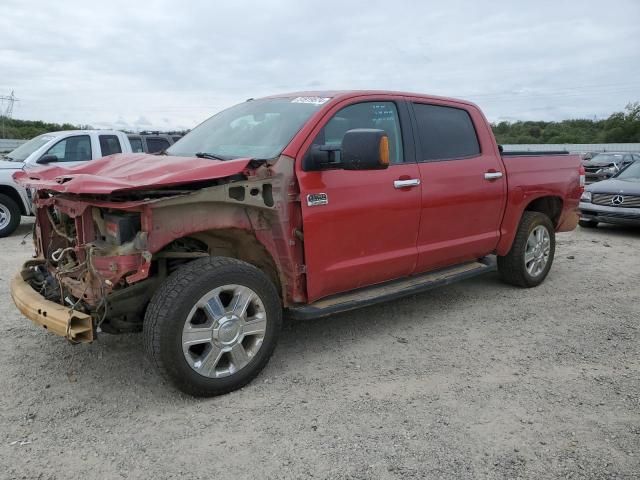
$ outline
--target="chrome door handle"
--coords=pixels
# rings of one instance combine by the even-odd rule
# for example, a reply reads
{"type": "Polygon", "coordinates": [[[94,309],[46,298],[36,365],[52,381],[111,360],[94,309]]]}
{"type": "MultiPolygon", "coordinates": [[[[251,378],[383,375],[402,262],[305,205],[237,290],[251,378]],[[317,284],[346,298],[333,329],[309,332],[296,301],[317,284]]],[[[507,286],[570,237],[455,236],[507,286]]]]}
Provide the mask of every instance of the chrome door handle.
{"type": "Polygon", "coordinates": [[[503,174],[502,172],[485,172],[484,175],[485,180],[495,180],[501,178],[502,178],[503,174]]]}
{"type": "Polygon", "coordinates": [[[394,187],[397,189],[419,186],[420,184],[420,179],[409,179],[405,180],[395,180],[394,183],[394,187]]]}

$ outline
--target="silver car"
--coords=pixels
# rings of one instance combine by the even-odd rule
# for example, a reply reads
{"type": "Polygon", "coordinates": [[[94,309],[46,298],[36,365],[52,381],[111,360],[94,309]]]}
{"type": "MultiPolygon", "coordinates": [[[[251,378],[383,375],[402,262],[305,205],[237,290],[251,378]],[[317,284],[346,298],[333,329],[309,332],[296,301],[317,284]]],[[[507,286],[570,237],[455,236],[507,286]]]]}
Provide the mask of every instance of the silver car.
{"type": "Polygon", "coordinates": [[[611,179],[592,184],[587,186],[579,204],[580,214],[580,226],[586,228],[594,228],[600,223],[636,225],[640,226],[640,161],[636,161],[624,168],[611,179]]]}

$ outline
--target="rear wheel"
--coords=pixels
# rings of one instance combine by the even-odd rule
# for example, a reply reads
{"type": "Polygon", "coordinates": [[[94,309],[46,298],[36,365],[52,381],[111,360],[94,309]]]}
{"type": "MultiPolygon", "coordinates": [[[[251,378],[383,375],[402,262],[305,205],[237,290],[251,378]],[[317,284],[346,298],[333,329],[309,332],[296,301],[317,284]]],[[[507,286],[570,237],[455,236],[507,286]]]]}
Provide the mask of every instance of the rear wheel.
{"type": "Polygon", "coordinates": [[[555,250],[555,234],[553,225],[549,217],[541,213],[526,211],[523,216],[510,251],[507,255],[498,257],[498,270],[503,280],[508,283],[523,287],[533,287],[539,285],[546,277],[553,262],[555,250]]]}
{"type": "Polygon", "coordinates": [[[212,396],[226,393],[245,386],[263,369],[274,350],[282,323],[282,309],[276,288],[263,272],[249,264],[231,258],[213,257],[190,262],[173,273],[155,294],[148,307],[144,322],[144,333],[146,350],[162,374],[183,392],[197,396],[212,396]]]}
{"type": "Polygon", "coordinates": [[[0,238],[5,237],[13,233],[17,228],[20,223],[21,215],[20,208],[16,202],[11,198],[3,194],[0,194],[0,238]]]}
{"type": "Polygon", "coordinates": [[[596,228],[598,224],[598,222],[593,220],[584,220],[580,219],[579,222],[580,227],[585,228],[596,228]]]}

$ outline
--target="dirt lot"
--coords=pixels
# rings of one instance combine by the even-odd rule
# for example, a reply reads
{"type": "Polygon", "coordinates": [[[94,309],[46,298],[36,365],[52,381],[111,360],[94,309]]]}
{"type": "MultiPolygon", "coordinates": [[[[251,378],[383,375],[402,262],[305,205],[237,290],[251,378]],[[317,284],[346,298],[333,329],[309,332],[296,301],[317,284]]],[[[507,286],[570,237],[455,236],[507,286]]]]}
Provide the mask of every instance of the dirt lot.
{"type": "Polygon", "coordinates": [[[143,355],[141,335],[102,336],[96,344],[74,347],[32,325],[16,311],[8,294],[9,277],[31,252],[30,239],[20,244],[30,225],[24,224],[14,236],[0,240],[0,389],[0,478],[70,479],[75,478],[514,478],[640,478],[640,231],[610,227],[559,235],[555,266],[546,282],[535,290],[522,290],[501,284],[495,274],[417,296],[320,321],[287,324],[273,359],[257,380],[243,390],[215,399],[199,400],[183,396],[162,383],[143,355]]]}

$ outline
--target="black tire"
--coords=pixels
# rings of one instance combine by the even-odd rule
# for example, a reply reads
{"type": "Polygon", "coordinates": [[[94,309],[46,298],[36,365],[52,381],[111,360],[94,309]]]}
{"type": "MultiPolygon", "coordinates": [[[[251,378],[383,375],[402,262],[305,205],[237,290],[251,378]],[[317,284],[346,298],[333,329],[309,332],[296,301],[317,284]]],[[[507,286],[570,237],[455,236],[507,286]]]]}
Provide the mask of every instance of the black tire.
{"type": "Polygon", "coordinates": [[[598,222],[593,220],[581,220],[583,219],[579,220],[579,226],[583,228],[596,228],[598,224],[598,222]]]}
{"type": "Polygon", "coordinates": [[[8,236],[12,234],[16,230],[20,223],[21,217],[21,213],[19,205],[11,198],[4,194],[0,194],[0,208],[2,208],[4,215],[8,215],[8,221],[0,229],[0,238],[8,236]]]}
{"type": "Polygon", "coordinates": [[[235,259],[223,257],[211,257],[193,261],[184,265],[173,273],[169,277],[155,293],[148,306],[143,323],[143,333],[146,351],[162,375],[180,390],[190,395],[206,397],[224,394],[240,388],[255,378],[264,367],[274,351],[282,324],[282,308],[277,289],[264,273],[252,265],[235,259]],[[267,319],[265,331],[261,346],[257,352],[244,367],[226,377],[214,378],[204,376],[194,370],[187,361],[182,349],[182,332],[190,311],[203,296],[217,287],[234,284],[248,287],[256,293],[263,305],[267,319]]]}
{"type": "Polygon", "coordinates": [[[497,261],[499,274],[506,283],[526,288],[535,287],[544,281],[550,269],[553,262],[555,250],[555,230],[550,218],[541,213],[537,212],[525,211],[522,218],[511,249],[507,255],[503,256],[498,256],[497,261]],[[543,270],[537,276],[532,276],[527,270],[525,264],[525,254],[528,238],[532,231],[538,226],[542,226],[547,229],[550,239],[550,249],[547,262],[543,270]]]}

